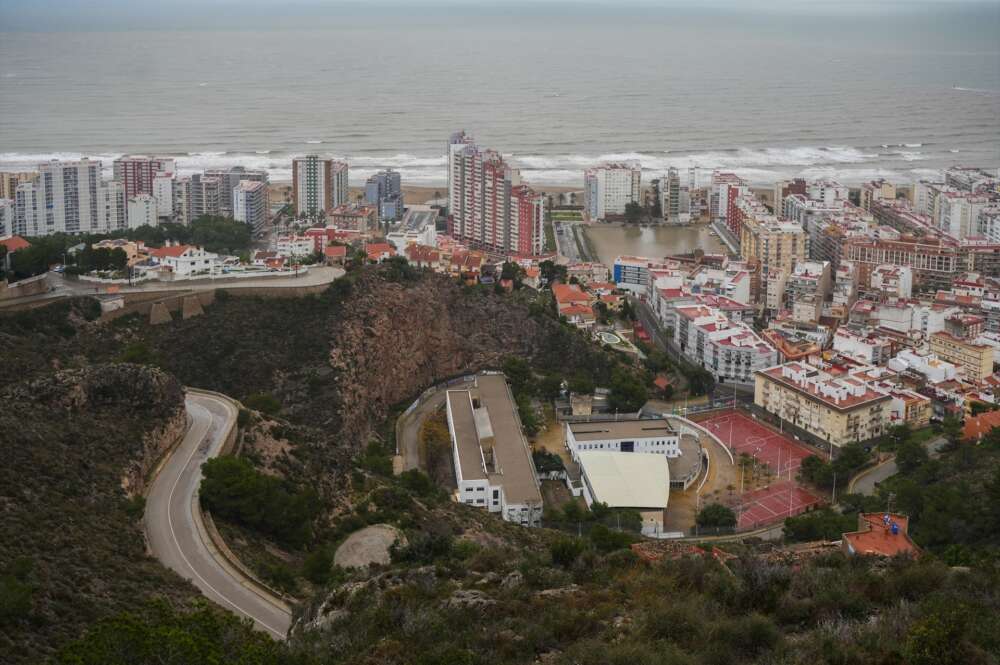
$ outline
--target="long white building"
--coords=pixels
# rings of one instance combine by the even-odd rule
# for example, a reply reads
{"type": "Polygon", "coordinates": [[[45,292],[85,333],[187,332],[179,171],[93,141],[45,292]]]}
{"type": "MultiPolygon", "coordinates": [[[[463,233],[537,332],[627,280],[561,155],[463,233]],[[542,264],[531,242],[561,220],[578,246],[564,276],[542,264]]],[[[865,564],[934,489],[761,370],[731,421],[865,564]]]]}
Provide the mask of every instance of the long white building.
{"type": "Polygon", "coordinates": [[[454,467],[457,481],[457,498],[459,502],[500,514],[505,520],[525,526],[539,526],[542,514],[542,501],[539,482],[530,451],[521,429],[515,406],[504,376],[497,375],[478,375],[472,389],[447,391],[446,408],[449,431],[452,443],[454,467]]]}
{"type": "Polygon", "coordinates": [[[586,170],[584,174],[584,218],[589,221],[604,221],[608,215],[624,215],[626,206],[630,203],[638,203],[641,199],[641,167],[636,163],[624,162],[622,163],[609,163],[586,170]]]}
{"type": "Polygon", "coordinates": [[[671,458],[680,456],[679,434],[664,418],[566,423],[565,438],[566,445],[573,459],[577,460],[581,452],[590,451],[661,454],[671,458]]]}

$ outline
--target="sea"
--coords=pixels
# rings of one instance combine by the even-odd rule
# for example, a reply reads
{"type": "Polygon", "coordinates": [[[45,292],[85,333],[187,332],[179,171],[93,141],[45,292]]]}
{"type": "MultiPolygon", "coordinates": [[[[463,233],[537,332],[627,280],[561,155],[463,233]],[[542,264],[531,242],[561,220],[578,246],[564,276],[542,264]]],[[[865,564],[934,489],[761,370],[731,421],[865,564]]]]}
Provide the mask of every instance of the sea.
{"type": "Polygon", "coordinates": [[[418,3],[282,16],[281,3],[272,3],[274,15],[257,8],[238,21],[240,3],[224,3],[231,20],[158,19],[103,30],[101,21],[68,22],[37,32],[30,21],[10,21],[0,34],[0,170],[31,169],[46,159],[100,158],[109,174],[113,158],[124,153],[173,155],[182,173],[237,164],[270,170],[273,181],[289,181],[292,156],[314,152],[348,160],[354,185],[381,168],[399,169],[406,185],[443,186],[448,134],[464,128],[482,145],[500,150],[533,185],[579,185],[585,168],[606,161],[638,160],[647,179],[659,177],[670,167],[693,170],[702,185],[714,169],[726,169],[762,185],[788,177],[833,178],[852,185],[878,176],[904,182],[934,176],[951,164],[1000,167],[1000,5],[996,2],[831,3],[829,11],[806,11],[809,3],[728,5],[660,3],[554,3],[421,8],[418,3]]]}

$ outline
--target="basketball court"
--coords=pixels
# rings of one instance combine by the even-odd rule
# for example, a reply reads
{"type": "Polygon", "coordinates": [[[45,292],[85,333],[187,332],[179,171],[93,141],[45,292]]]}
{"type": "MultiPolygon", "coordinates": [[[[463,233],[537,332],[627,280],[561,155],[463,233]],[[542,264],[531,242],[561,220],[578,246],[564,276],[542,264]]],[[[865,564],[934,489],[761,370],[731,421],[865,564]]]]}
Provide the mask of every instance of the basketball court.
{"type": "Polygon", "coordinates": [[[741,529],[749,529],[783,520],[788,517],[799,514],[822,503],[822,499],[788,481],[783,481],[760,490],[746,493],[742,496],[737,525],[741,529]]]}
{"type": "Polygon", "coordinates": [[[736,459],[743,453],[755,458],[758,464],[767,464],[778,478],[789,478],[797,472],[802,460],[813,453],[793,440],[791,437],[780,434],[759,423],[752,417],[740,411],[730,410],[697,423],[706,428],[728,447],[736,459]]]}

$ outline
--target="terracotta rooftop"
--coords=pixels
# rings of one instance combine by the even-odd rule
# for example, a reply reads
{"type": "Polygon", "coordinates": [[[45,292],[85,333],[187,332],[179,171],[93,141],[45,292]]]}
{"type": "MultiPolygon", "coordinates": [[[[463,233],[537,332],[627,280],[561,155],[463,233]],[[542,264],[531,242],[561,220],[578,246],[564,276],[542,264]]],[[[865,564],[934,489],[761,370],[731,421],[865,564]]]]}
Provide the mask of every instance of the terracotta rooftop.
{"type": "Polygon", "coordinates": [[[966,418],[963,429],[963,439],[966,440],[978,441],[994,427],[1000,427],[1000,411],[990,411],[979,415],[966,418]]]}
{"type": "Polygon", "coordinates": [[[920,551],[908,535],[908,518],[904,515],[888,513],[868,513],[859,515],[859,531],[843,534],[843,539],[852,554],[865,555],[892,556],[906,553],[918,556],[920,551]]]}
{"type": "Polygon", "coordinates": [[[16,251],[30,247],[30,243],[22,237],[17,235],[13,235],[0,239],[0,244],[6,247],[8,252],[12,253],[16,251]]]}
{"type": "Polygon", "coordinates": [[[191,246],[185,245],[174,245],[165,247],[152,249],[149,252],[150,256],[158,258],[162,258],[169,257],[176,258],[181,256],[190,249],[195,249],[191,246]]]}
{"type": "Polygon", "coordinates": [[[577,285],[565,284],[554,284],[552,288],[553,293],[558,303],[589,302],[589,296],[585,293],[577,285]]]}

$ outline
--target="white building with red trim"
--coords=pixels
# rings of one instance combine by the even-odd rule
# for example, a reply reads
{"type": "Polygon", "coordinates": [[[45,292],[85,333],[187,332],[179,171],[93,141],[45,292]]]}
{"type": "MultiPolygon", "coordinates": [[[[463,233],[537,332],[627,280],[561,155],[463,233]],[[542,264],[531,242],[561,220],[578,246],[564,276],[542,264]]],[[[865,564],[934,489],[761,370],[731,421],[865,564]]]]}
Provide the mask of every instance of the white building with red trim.
{"type": "Polygon", "coordinates": [[[762,338],[749,326],[731,321],[719,310],[702,305],[677,306],[677,324],[674,330],[674,340],[684,354],[692,363],[709,371],[718,381],[746,384],[753,384],[755,372],[774,365],[778,362],[778,351],[762,338]]]}

